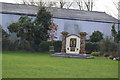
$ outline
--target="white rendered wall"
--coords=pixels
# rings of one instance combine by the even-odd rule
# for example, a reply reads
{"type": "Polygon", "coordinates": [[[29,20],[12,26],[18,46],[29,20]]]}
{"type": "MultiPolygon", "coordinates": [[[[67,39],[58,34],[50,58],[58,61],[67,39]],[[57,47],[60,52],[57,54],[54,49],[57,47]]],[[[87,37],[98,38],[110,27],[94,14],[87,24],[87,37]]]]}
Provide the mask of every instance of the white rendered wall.
{"type": "MultiPolygon", "coordinates": [[[[8,14],[1,14],[0,12],[0,17],[1,19],[0,20],[3,20],[1,22],[3,23],[1,24],[4,30],[8,32],[8,31],[7,27],[12,23],[17,22],[21,16],[22,15],[18,15],[8,14]]],[[[34,17],[29,16],[32,18],[34,17]]]]}
{"type": "MultiPolygon", "coordinates": [[[[58,29],[57,34],[56,34],[58,38],[55,40],[62,40],[62,37],[61,32],[63,31],[67,31],[72,34],[78,34],[80,32],[86,32],[88,33],[87,38],[88,40],[89,38],[89,37],[92,33],[93,32],[98,30],[102,32],[104,35],[104,37],[109,36],[111,36],[112,23],[108,23],[96,22],[82,21],[73,20],[59,19],[54,18],[53,21],[54,23],[58,25],[58,29]]],[[[8,26],[12,23],[18,21],[18,20],[21,16],[22,15],[7,14],[1,14],[0,12],[0,22],[3,22],[1,23],[0,23],[2,26],[4,30],[8,32],[7,26],[8,26]]],[[[34,18],[36,17],[30,16],[28,17],[34,18]]],[[[116,27],[116,31],[118,28],[119,27],[116,27]]]]}
{"type": "MultiPolygon", "coordinates": [[[[58,30],[57,35],[59,40],[63,39],[62,38],[61,33],[62,31],[66,31],[70,33],[71,34],[78,34],[80,32],[87,32],[88,33],[87,38],[88,40],[89,38],[89,36],[95,31],[99,31],[103,33],[104,35],[104,37],[109,36],[110,38],[111,35],[112,23],[108,23],[96,22],[82,21],[72,20],[58,19],[56,19],[52,20],[58,25],[58,30]]],[[[116,30],[118,30],[118,28],[116,25],[116,30]]]]}

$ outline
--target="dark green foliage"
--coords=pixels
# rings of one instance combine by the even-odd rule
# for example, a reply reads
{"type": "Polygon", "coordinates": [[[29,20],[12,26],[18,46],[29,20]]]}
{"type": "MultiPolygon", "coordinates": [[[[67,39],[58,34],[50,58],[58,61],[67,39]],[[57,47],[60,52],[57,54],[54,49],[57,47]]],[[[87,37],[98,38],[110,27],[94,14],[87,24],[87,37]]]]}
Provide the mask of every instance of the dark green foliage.
{"type": "Polygon", "coordinates": [[[6,31],[2,29],[2,50],[4,51],[5,50],[9,50],[9,49],[11,42],[9,39],[9,35],[6,31]]]}
{"type": "Polygon", "coordinates": [[[107,57],[110,59],[111,59],[115,58],[112,56],[107,57]]]}
{"type": "Polygon", "coordinates": [[[17,47],[18,50],[25,51],[33,51],[33,49],[29,41],[25,40],[21,40],[21,42],[20,40],[18,44],[19,44],[17,47]]]}
{"type": "Polygon", "coordinates": [[[2,29],[2,38],[6,38],[10,36],[9,35],[6,31],[2,29]]]}
{"type": "Polygon", "coordinates": [[[100,52],[92,52],[91,55],[94,56],[100,56],[100,52]]]}
{"type": "Polygon", "coordinates": [[[8,38],[2,38],[2,50],[5,51],[9,50],[9,49],[11,42],[8,38]]]}
{"type": "Polygon", "coordinates": [[[119,43],[120,39],[120,31],[118,31],[118,36],[117,34],[118,41],[119,43]]]}
{"type": "Polygon", "coordinates": [[[90,53],[95,51],[99,51],[100,49],[99,44],[94,42],[86,42],[86,47],[85,48],[87,53],[90,53]]]}
{"type": "Polygon", "coordinates": [[[98,42],[102,40],[103,38],[103,34],[99,31],[94,31],[90,37],[90,41],[93,42],[98,42]]]}
{"type": "Polygon", "coordinates": [[[12,33],[16,33],[18,35],[16,36],[20,38],[20,39],[17,45],[19,45],[19,49],[23,50],[27,50],[29,51],[31,50],[31,46],[35,51],[39,51],[39,44],[43,41],[47,41],[48,37],[48,32],[50,24],[51,26],[51,21],[52,15],[43,7],[41,7],[38,12],[36,17],[34,21],[33,22],[32,18],[28,18],[30,17],[23,15],[25,16],[21,16],[19,20],[18,21],[18,22],[13,23],[8,26],[8,30],[12,33]]]}
{"type": "Polygon", "coordinates": [[[44,41],[40,43],[39,47],[39,51],[42,52],[48,52],[49,51],[49,47],[51,44],[51,42],[44,41]]]}
{"type": "Polygon", "coordinates": [[[110,54],[108,53],[104,53],[103,57],[104,56],[105,57],[109,57],[110,54]]]}
{"type": "Polygon", "coordinates": [[[0,33],[2,33],[2,38],[8,38],[10,35],[3,29],[2,28],[1,24],[0,27],[0,33]]]}
{"type": "Polygon", "coordinates": [[[61,52],[62,45],[62,41],[54,41],[54,46],[55,52],[61,52]]]}
{"type": "Polygon", "coordinates": [[[18,38],[19,36],[21,40],[26,40],[30,41],[34,39],[33,35],[34,37],[34,33],[32,33],[33,31],[33,26],[32,19],[27,16],[21,16],[19,20],[18,21],[18,22],[10,24],[8,27],[8,30],[12,33],[16,33],[18,38]]]}
{"type": "Polygon", "coordinates": [[[46,11],[45,7],[41,7],[38,12],[36,18],[34,22],[34,31],[35,35],[34,33],[35,39],[34,37],[35,42],[34,40],[35,44],[38,44],[42,42],[40,41],[47,41],[48,37],[49,39],[48,33],[49,27],[51,24],[51,20],[52,16],[51,13],[46,11]]]}
{"type": "Polygon", "coordinates": [[[101,41],[100,44],[100,50],[103,52],[116,52],[117,48],[117,44],[111,40],[113,39],[111,38],[107,37],[101,41]]]}
{"type": "Polygon", "coordinates": [[[114,36],[114,41],[118,43],[120,40],[120,31],[117,32],[115,29],[115,24],[112,25],[112,30],[111,30],[113,38],[114,36]]]}
{"type": "MultiPolygon", "coordinates": [[[[49,47],[53,44],[52,43],[51,41],[44,41],[40,43],[39,47],[39,51],[42,52],[48,52],[49,51],[49,47]]],[[[54,43],[54,48],[55,52],[60,52],[61,51],[62,43],[61,41],[54,41],[53,45],[54,43]]]]}

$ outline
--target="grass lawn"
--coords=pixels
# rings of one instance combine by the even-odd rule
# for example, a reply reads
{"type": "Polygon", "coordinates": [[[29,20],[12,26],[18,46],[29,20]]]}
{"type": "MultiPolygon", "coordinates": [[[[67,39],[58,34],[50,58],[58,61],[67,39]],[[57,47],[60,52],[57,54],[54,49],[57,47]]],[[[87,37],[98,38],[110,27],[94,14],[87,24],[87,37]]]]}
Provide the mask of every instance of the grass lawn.
{"type": "Polygon", "coordinates": [[[39,54],[35,53],[21,52],[3,52],[3,66],[2,64],[3,70],[2,68],[3,75],[2,73],[3,78],[118,78],[118,61],[115,61],[101,58],[89,59],[78,59],[64,58],[50,57],[50,54],[39,54]]]}

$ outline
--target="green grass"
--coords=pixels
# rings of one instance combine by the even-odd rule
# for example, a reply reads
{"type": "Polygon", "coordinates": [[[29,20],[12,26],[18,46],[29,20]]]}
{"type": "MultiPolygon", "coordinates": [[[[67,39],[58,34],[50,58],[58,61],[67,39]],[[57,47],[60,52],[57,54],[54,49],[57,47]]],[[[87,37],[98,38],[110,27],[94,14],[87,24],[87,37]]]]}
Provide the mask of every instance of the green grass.
{"type": "Polygon", "coordinates": [[[50,57],[50,54],[39,54],[35,53],[21,52],[3,52],[3,71],[3,75],[2,73],[3,78],[118,78],[118,61],[115,61],[101,58],[89,59],[78,59],[64,58],[50,57]]]}

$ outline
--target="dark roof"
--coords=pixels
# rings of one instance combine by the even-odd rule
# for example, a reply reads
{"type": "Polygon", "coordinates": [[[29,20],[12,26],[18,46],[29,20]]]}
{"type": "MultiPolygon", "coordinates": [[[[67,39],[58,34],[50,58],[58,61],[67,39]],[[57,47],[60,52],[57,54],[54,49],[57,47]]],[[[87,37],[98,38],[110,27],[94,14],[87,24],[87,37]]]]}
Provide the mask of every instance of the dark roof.
{"type": "MultiPolygon", "coordinates": [[[[76,10],[72,9],[68,9],[60,8],[52,7],[48,9],[53,15],[54,18],[61,18],[66,19],[85,20],[91,21],[106,22],[111,22],[109,23],[113,22],[118,23],[118,20],[115,18],[109,15],[104,12],[90,11],[76,10]]],[[[2,7],[2,11],[1,9],[0,12],[12,13],[16,13],[27,14],[36,15],[38,10],[38,8],[39,7],[35,6],[20,4],[5,3],[0,3],[0,7],[2,7]]]]}

